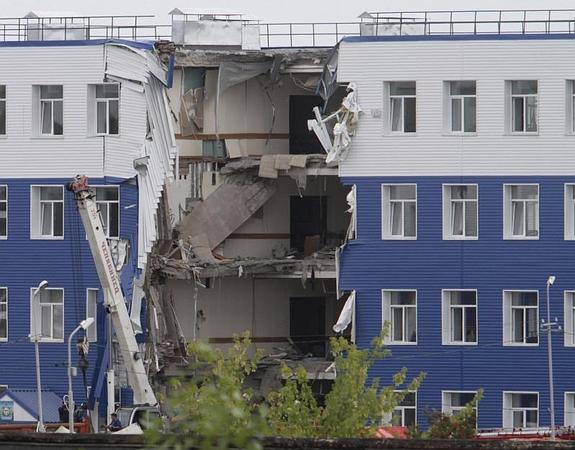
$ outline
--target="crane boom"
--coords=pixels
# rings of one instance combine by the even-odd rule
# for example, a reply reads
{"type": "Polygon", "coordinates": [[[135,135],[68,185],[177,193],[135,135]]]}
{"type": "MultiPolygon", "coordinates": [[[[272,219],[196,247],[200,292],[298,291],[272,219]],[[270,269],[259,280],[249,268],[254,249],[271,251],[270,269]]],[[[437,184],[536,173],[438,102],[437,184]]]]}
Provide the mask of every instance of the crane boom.
{"type": "Polygon", "coordinates": [[[128,382],[134,392],[134,404],[156,406],[157,400],[149,382],[126,305],[120,282],[111,253],[94,196],[88,185],[88,178],[84,176],[78,176],[68,185],[68,189],[74,193],[79,213],[83,223],[100,282],[104,292],[104,302],[108,309],[116,335],[127,372],[128,382]]]}

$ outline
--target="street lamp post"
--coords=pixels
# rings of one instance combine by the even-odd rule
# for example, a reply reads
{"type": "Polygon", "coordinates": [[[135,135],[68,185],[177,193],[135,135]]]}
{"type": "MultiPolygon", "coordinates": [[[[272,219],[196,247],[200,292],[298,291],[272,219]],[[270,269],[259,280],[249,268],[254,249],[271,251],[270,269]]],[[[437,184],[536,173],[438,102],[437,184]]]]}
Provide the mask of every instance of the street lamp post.
{"type": "Polygon", "coordinates": [[[39,296],[42,291],[48,287],[48,281],[43,280],[34,291],[33,295],[32,304],[31,330],[30,339],[34,342],[35,346],[36,379],[37,389],[38,419],[37,428],[37,432],[45,432],[45,429],[43,421],[43,407],[42,403],[40,363],[39,352],[40,325],[41,312],[39,302],[39,296]]]}
{"type": "Polygon", "coordinates": [[[79,330],[83,329],[85,330],[94,323],[94,318],[90,317],[80,322],[80,323],[72,332],[69,336],[68,341],[68,380],[69,420],[69,429],[70,433],[74,433],[74,413],[75,411],[73,395],[72,378],[75,374],[75,367],[72,367],[71,346],[72,338],[79,330]]]}
{"type": "Polygon", "coordinates": [[[554,393],[553,365],[552,346],[552,333],[550,311],[550,303],[549,299],[550,295],[550,287],[554,284],[556,277],[552,275],[548,277],[546,288],[546,296],[547,322],[546,326],[547,330],[548,350],[548,374],[549,378],[550,400],[551,429],[551,440],[555,441],[555,416],[554,393]]]}

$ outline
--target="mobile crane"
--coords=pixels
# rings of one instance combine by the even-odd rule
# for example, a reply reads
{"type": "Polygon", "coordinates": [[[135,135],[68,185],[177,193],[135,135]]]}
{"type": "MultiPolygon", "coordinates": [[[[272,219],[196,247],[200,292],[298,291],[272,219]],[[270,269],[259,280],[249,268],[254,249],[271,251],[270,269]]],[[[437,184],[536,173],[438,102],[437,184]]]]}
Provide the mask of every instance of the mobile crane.
{"type": "Polygon", "coordinates": [[[94,193],[90,190],[87,177],[78,175],[68,184],[67,189],[74,193],[78,210],[85,230],[98,275],[104,294],[104,302],[111,317],[112,323],[127,372],[128,382],[133,391],[134,405],[140,405],[157,406],[158,402],[150,384],[128,312],[119,277],[117,273],[96,202],[94,193]]]}

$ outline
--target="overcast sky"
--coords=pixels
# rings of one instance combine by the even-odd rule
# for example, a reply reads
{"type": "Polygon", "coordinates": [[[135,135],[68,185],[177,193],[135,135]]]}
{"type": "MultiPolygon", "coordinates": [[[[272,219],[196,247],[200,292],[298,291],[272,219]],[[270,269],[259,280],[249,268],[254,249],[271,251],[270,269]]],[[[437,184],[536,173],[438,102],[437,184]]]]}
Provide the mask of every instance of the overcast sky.
{"type": "Polygon", "coordinates": [[[572,0],[487,0],[185,0],[32,0],[0,0],[2,8],[1,17],[21,17],[30,11],[72,12],[81,15],[117,15],[124,14],[135,15],[152,14],[158,16],[158,22],[169,23],[168,12],[177,7],[185,12],[197,8],[222,9],[236,11],[267,22],[352,21],[363,11],[429,10],[450,9],[456,10],[469,9],[539,9],[543,8],[562,9],[573,9],[575,5],[572,0]]]}

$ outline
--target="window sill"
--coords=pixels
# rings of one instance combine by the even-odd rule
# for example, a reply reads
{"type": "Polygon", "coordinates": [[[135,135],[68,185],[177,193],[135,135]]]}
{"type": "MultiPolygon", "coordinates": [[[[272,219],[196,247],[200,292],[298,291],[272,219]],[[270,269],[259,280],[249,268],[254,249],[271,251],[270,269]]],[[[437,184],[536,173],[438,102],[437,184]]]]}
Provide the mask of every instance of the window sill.
{"type": "Polygon", "coordinates": [[[119,138],[122,136],[119,134],[89,134],[88,133],[87,138],[115,138],[119,138]]]}
{"type": "Polygon", "coordinates": [[[444,239],[442,240],[451,241],[475,241],[479,240],[479,237],[477,236],[471,237],[464,237],[450,236],[446,236],[442,238],[444,239]]]}
{"type": "Polygon", "coordinates": [[[539,236],[535,237],[516,237],[508,236],[503,238],[504,240],[515,241],[530,241],[539,240],[539,236]]]}
{"type": "Polygon", "coordinates": [[[30,240],[40,240],[55,241],[59,241],[64,240],[64,236],[60,237],[56,237],[38,236],[32,236],[31,235],[30,240]]]}
{"type": "Polygon", "coordinates": [[[386,345],[393,346],[415,346],[419,344],[416,342],[408,342],[394,341],[390,341],[392,342],[387,342],[386,345]]]}
{"type": "Polygon", "coordinates": [[[504,134],[507,136],[538,136],[539,134],[538,130],[537,132],[511,132],[504,134]]]}
{"type": "Polygon", "coordinates": [[[474,137],[478,136],[478,132],[445,132],[441,134],[443,135],[441,136],[450,137],[474,137]]]}
{"type": "Polygon", "coordinates": [[[43,338],[36,341],[39,343],[64,343],[64,339],[51,339],[43,338]]]}
{"type": "Polygon", "coordinates": [[[49,139],[57,140],[64,139],[64,135],[34,135],[30,136],[30,138],[36,140],[49,139]]]}
{"type": "Polygon", "coordinates": [[[539,345],[539,343],[532,343],[534,344],[528,343],[504,343],[503,346],[506,347],[538,347],[539,345]]]}
{"type": "Polygon", "coordinates": [[[0,240],[7,240],[8,238],[8,236],[0,236],[0,240]]]}
{"type": "Polygon", "coordinates": [[[477,346],[478,344],[478,342],[445,342],[441,344],[443,345],[450,346],[477,346]]]}
{"type": "Polygon", "coordinates": [[[417,237],[397,237],[389,236],[385,236],[381,238],[383,239],[381,240],[400,241],[413,241],[417,240],[417,237]]]}
{"type": "Polygon", "coordinates": [[[388,132],[383,134],[385,135],[383,136],[392,137],[396,137],[417,136],[417,132],[388,132]]]}
{"type": "Polygon", "coordinates": [[[8,342],[8,338],[0,338],[0,343],[6,343],[8,342]]]}

